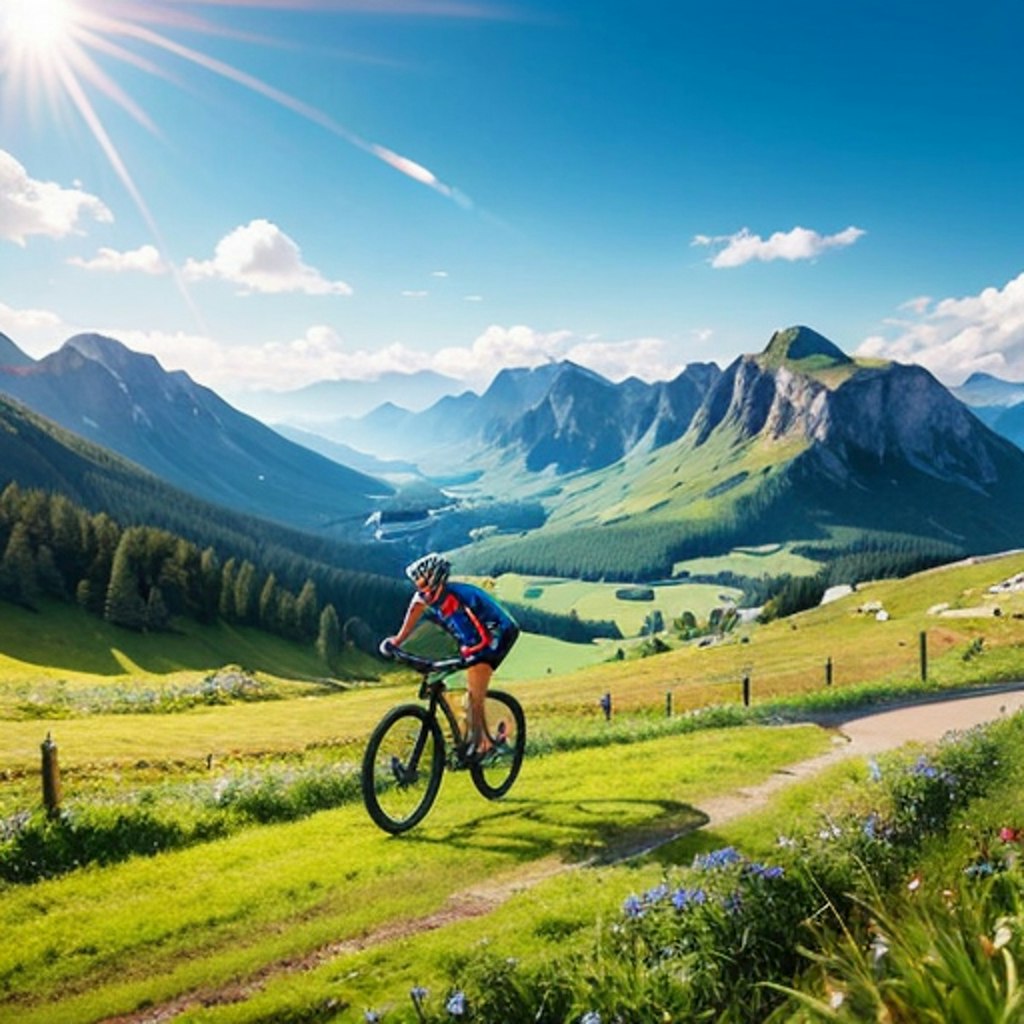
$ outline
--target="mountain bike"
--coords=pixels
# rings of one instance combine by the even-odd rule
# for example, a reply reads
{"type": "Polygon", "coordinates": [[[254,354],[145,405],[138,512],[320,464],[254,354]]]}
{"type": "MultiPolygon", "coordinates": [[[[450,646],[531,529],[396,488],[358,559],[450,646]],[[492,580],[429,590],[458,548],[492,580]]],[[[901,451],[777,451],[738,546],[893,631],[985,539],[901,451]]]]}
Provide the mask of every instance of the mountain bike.
{"type": "Polygon", "coordinates": [[[438,795],[444,770],[468,770],[473,783],[481,795],[492,801],[505,795],[514,783],[521,768],[526,742],[526,720],[519,702],[509,693],[488,689],[484,711],[494,748],[481,758],[467,757],[466,734],[448,698],[447,678],[466,666],[462,659],[428,660],[391,645],[387,653],[423,675],[418,696],[427,705],[410,703],[398,705],[387,712],[371,734],[363,758],[361,778],[364,802],[371,819],[386,832],[399,835],[423,821],[438,795]],[[446,747],[443,725],[447,725],[452,742],[446,747]]]}

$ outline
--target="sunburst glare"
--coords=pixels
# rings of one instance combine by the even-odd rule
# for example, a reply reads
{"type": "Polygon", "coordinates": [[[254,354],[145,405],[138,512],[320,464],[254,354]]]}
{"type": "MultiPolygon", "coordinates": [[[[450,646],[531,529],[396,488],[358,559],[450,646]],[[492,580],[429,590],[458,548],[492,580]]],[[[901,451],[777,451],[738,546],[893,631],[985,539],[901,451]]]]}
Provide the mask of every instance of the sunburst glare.
{"type": "MultiPolygon", "coordinates": [[[[321,127],[411,179],[468,208],[467,197],[420,164],[386,147],[358,136],[323,111],[253,75],[175,38],[181,32],[253,42],[253,38],[209,21],[196,12],[204,8],[257,8],[287,11],[341,9],[346,5],[314,0],[200,0],[185,6],[178,0],[4,0],[0,7],[0,72],[6,100],[5,121],[36,107],[39,99],[46,96],[52,106],[69,105],[88,128],[165,252],[157,226],[93,99],[99,94],[128,112],[136,121],[155,133],[160,129],[136,100],[117,82],[112,69],[122,64],[168,79],[171,71],[162,62],[181,61],[232,82],[321,127]]],[[[459,13],[458,5],[449,6],[444,13],[459,13]]]]}
{"type": "Polygon", "coordinates": [[[0,17],[5,47],[24,54],[44,58],[55,50],[59,50],[69,37],[74,17],[74,7],[70,0],[8,0],[0,17]]]}

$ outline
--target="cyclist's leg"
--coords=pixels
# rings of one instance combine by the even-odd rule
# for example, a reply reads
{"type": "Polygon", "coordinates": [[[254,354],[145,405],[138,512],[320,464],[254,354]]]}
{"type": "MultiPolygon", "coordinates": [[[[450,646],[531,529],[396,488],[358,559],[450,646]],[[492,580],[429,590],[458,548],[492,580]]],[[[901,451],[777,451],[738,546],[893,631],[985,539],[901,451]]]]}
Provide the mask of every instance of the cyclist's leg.
{"type": "Polygon", "coordinates": [[[494,669],[492,665],[482,660],[468,666],[466,671],[469,697],[469,729],[467,741],[477,755],[486,753],[492,745],[488,732],[485,717],[486,694],[494,669]]]}

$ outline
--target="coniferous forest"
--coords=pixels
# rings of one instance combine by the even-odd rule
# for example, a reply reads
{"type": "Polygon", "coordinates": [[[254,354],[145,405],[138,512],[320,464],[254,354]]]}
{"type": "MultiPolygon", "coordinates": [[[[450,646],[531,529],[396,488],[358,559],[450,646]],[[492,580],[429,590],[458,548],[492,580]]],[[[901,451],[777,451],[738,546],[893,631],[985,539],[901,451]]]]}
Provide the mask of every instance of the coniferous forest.
{"type": "Polygon", "coordinates": [[[168,530],[150,526],[122,526],[105,512],[91,513],[66,497],[10,483],[0,495],[0,597],[33,609],[43,597],[73,602],[115,624],[135,630],[166,630],[173,616],[186,616],[207,624],[219,618],[240,625],[251,625],[303,643],[317,639],[321,615],[330,606],[343,626],[362,623],[379,632],[391,627],[407,600],[407,588],[397,580],[371,574],[340,569],[278,547],[264,546],[259,564],[230,548],[203,547],[168,530]]]}

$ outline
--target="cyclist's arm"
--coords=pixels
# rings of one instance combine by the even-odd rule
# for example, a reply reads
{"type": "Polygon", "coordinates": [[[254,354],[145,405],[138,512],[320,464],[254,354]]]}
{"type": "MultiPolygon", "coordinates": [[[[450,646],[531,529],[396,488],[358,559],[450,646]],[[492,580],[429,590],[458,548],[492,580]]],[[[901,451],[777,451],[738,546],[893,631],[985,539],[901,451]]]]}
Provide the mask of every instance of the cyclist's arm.
{"type": "Polygon", "coordinates": [[[408,606],[403,622],[398,632],[387,640],[395,646],[400,646],[410,636],[426,609],[426,604],[420,599],[418,595],[414,595],[408,606]]]}

